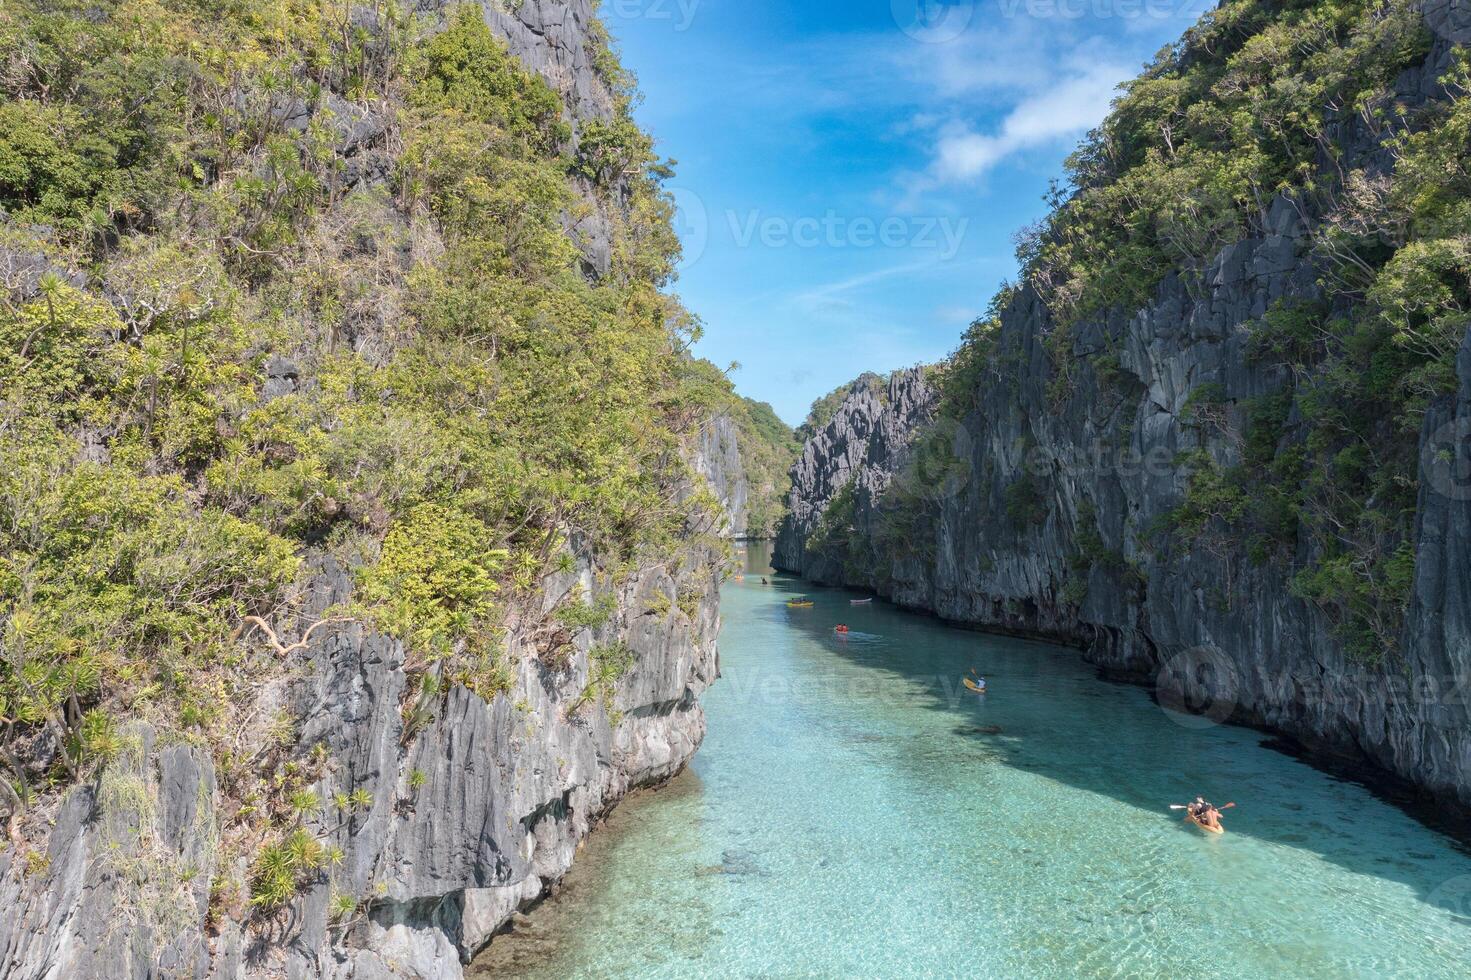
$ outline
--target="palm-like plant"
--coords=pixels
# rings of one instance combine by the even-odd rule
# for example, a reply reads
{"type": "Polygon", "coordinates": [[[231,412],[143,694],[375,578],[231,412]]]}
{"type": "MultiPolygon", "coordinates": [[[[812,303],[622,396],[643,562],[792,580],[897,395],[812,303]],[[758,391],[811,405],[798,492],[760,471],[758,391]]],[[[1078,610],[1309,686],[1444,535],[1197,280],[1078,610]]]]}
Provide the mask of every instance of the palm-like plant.
{"type": "Polygon", "coordinates": [[[0,687],[0,726],[3,726],[4,738],[0,742],[0,754],[14,774],[14,783],[16,794],[22,808],[29,806],[31,797],[30,785],[24,768],[12,751],[15,724],[18,719],[19,705],[9,692],[0,687]]]}

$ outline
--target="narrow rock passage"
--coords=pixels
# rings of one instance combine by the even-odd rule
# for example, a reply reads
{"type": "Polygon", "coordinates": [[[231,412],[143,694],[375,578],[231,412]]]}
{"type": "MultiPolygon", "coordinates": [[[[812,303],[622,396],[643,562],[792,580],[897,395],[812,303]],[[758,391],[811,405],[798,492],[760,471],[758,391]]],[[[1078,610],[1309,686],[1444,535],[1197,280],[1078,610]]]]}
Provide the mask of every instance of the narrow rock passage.
{"type": "MultiPolygon", "coordinates": [[[[1140,689],[1100,682],[1072,650],[959,630],[882,605],[850,606],[852,594],[753,573],[723,589],[722,681],[706,695],[710,735],[689,771],[668,788],[624,804],[571,873],[564,892],[494,944],[473,970],[511,969],[529,976],[1160,976],[1228,962],[1233,976],[1460,976],[1471,947],[1471,855],[1364,790],[1258,745],[1261,735],[1240,728],[1186,726],[1169,719],[1140,689]],[[1207,838],[1166,808],[1197,794],[1239,805],[1225,815],[1226,835],[1207,838]],[[985,699],[962,693],[960,677],[974,666],[990,681],[985,699]],[[814,609],[788,610],[783,600],[799,591],[814,595],[814,609]],[[840,620],[859,634],[842,641],[831,630],[840,620]]],[[[765,566],[753,547],[752,572],[765,566]]]]}

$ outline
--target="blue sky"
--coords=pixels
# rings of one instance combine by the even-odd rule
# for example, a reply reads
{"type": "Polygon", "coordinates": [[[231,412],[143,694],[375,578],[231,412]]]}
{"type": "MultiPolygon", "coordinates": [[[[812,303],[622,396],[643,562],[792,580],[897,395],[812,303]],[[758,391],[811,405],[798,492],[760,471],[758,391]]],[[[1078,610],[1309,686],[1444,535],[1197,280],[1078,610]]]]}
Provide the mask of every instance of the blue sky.
{"type": "Polygon", "coordinates": [[[770,402],[789,423],[799,422],[813,399],[866,370],[885,371],[942,358],[1015,267],[1011,235],[1043,214],[1042,196],[1076,140],[1105,114],[1113,90],[1206,10],[1207,0],[859,0],[794,4],[753,0],[602,0],[602,12],[645,96],[636,116],[656,137],[659,152],[679,162],[670,187],[680,208],[678,227],[687,252],[676,289],[707,326],[699,351],[719,365],[741,362],[734,379],[741,393],[770,402]]]}

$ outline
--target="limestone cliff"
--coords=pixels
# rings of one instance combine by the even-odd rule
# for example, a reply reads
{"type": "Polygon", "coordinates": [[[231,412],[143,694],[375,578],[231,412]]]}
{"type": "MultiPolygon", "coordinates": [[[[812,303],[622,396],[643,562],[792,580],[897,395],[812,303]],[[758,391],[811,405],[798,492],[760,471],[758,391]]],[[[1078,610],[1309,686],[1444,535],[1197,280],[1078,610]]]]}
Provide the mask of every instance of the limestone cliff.
{"type": "MultiPolygon", "coordinates": [[[[254,672],[243,687],[214,687],[208,697],[232,700],[224,744],[200,722],[180,721],[174,703],[150,715],[157,684],[108,722],[108,748],[61,794],[33,786],[24,805],[7,777],[0,806],[12,833],[0,859],[0,974],[7,978],[288,977],[454,977],[513,913],[542,896],[568,870],[582,840],[625,794],[679,773],[705,735],[699,696],[717,675],[718,592],[726,555],[701,510],[678,511],[660,548],[630,552],[591,544],[571,521],[550,520],[545,546],[493,634],[495,665],[480,679],[448,675],[443,664],[466,649],[464,636],[437,659],[368,625],[371,616],[341,614],[360,594],[357,564],[375,557],[396,517],[361,495],[348,504],[330,498],[324,524],[300,539],[306,574],[269,614],[282,636],[228,635],[226,668],[254,672]],[[291,864],[287,901],[267,907],[252,892],[267,853],[291,864]],[[361,521],[363,533],[341,561],[323,542],[337,520],[361,521]]],[[[290,136],[320,129],[335,156],[327,214],[311,243],[336,257],[372,255],[384,262],[355,283],[357,309],[323,340],[301,325],[278,354],[242,358],[243,399],[205,427],[234,433],[246,411],[321,393],[322,347],[363,356],[363,379],[390,358],[410,320],[398,302],[410,267],[429,268],[449,238],[389,191],[402,104],[330,93],[269,104],[263,119],[290,136]],[[344,232],[365,200],[382,223],[344,232]]],[[[568,168],[584,125],[615,118],[618,95],[599,60],[607,45],[590,0],[484,3],[485,25],[525,67],[542,75],[559,98],[569,146],[555,146],[557,180],[568,168]]],[[[7,315],[48,289],[97,289],[96,309],[126,305],[129,277],[99,283],[64,263],[62,249],[16,248],[0,211],[0,269],[7,315]]],[[[633,168],[603,184],[571,177],[579,203],[560,215],[590,284],[609,270],[633,168]]],[[[712,468],[697,442],[720,428],[718,419],[679,442],[736,515],[742,511],[739,453],[732,430],[709,442],[712,468]]],[[[48,728],[6,710],[7,760],[22,780],[66,760],[48,728]]],[[[354,7],[343,30],[364,62],[390,49],[389,13],[354,7]]],[[[116,426],[75,435],[87,464],[105,465],[116,426]]],[[[415,30],[458,6],[423,0],[415,30]]],[[[482,526],[477,548],[499,552],[507,537],[482,526]]],[[[682,476],[669,495],[687,502],[694,490],[682,476]]],[[[358,448],[359,460],[391,450],[358,448]]],[[[574,327],[548,322],[554,337],[574,327]]]]}
{"type": "MultiPolygon", "coordinates": [[[[1256,724],[1284,733],[1317,753],[1361,765],[1439,799],[1471,803],[1471,712],[1462,694],[1471,666],[1471,495],[1466,492],[1468,408],[1471,404],[1471,333],[1457,360],[1459,394],[1435,400],[1424,417],[1419,442],[1418,500],[1413,525],[1414,577],[1394,652],[1376,664],[1348,654],[1334,618],[1293,583],[1313,547],[1300,542],[1296,559],[1267,559],[1230,534],[1229,520],[1206,522],[1192,539],[1161,532],[1191,493],[1191,475],[1179,460],[1201,450],[1224,469],[1242,461],[1251,406],[1283,388],[1292,370],[1279,360],[1252,355],[1252,330],[1282,300],[1350,304],[1326,289],[1312,247],[1317,215],[1281,196],[1271,204],[1264,229],[1218,251],[1199,274],[1183,268],[1165,277],[1146,306],[1087,317],[1068,333],[1068,350],[1058,354],[1052,313],[1035,288],[1023,286],[1000,311],[993,367],[978,380],[963,416],[932,424],[925,381],[903,372],[888,380],[888,404],[866,387],[851,392],[828,425],[809,440],[792,474],[791,512],[778,537],[776,564],[819,581],[873,588],[897,603],[966,624],[1051,637],[1081,646],[1087,659],[1114,674],[1156,685],[1163,700],[1212,718],[1256,724]],[[1067,389],[1055,383],[1060,355],[1078,367],[1067,389]]],[[[1464,4],[1427,5],[1433,40],[1424,62],[1396,78],[1391,96],[1413,106],[1444,96],[1438,85],[1467,36],[1464,4]]],[[[1340,167],[1389,168],[1380,134],[1350,119],[1333,131],[1340,167]]],[[[1284,448],[1305,439],[1306,424],[1294,411],[1274,436],[1284,448]]]]}
{"type": "Polygon", "coordinates": [[[745,538],[748,532],[748,515],[749,479],[742,453],[741,434],[730,414],[721,414],[712,419],[702,428],[694,457],[695,470],[705,479],[711,491],[720,502],[726,517],[725,533],[732,538],[745,538]]]}
{"type": "Polygon", "coordinates": [[[854,529],[867,537],[873,533],[871,521],[904,461],[909,443],[916,432],[933,422],[934,395],[919,368],[895,372],[886,382],[869,375],[852,383],[832,418],[808,440],[791,472],[792,485],[787,512],[775,542],[773,560],[777,567],[797,571],[817,581],[834,582],[843,580],[845,571],[832,553],[808,547],[834,497],[846,489],[853,495],[854,529]]]}
{"type": "MultiPolygon", "coordinates": [[[[569,869],[580,841],[626,792],[677,774],[703,739],[704,717],[697,698],[716,675],[717,565],[708,552],[695,551],[682,567],[653,569],[618,587],[599,586],[600,571],[587,559],[548,589],[548,605],[575,587],[613,595],[617,610],[607,624],[579,633],[566,668],[551,670],[534,656],[520,656],[512,687],[489,702],[457,686],[425,730],[409,737],[401,705],[409,699],[402,644],[352,625],[314,642],[291,659],[288,672],[264,683],[258,713],[302,719],[289,736],[267,736],[258,725],[242,734],[242,751],[301,760],[330,759],[311,787],[320,799],[360,794],[347,811],[330,806],[301,822],[342,854],[265,933],[241,926],[249,910],[220,903],[210,885],[243,856],[220,853],[218,819],[221,775],[209,755],[186,743],[160,744],[146,725],[128,732],[126,750],[92,783],[74,788],[60,805],[48,843],[27,868],[18,849],[0,854],[0,902],[17,913],[0,919],[0,962],[7,977],[289,976],[452,977],[519,907],[537,898],[569,869]],[[630,670],[606,691],[595,680],[597,649],[624,643],[634,656],[630,670]],[[340,894],[376,895],[361,911],[342,916],[331,903],[340,894]],[[702,596],[680,610],[680,593],[702,596]]],[[[315,581],[309,601],[322,610],[350,591],[349,576],[329,565],[315,581]]],[[[508,641],[515,650],[530,640],[515,634],[508,641]]]]}
{"type": "MultiPolygon", "coordinates": [[[[616,97],[594,61],[594,52],[602,49],[602,27],[590,0],[526,0],[508,5],[492,0],[482,3],[487,23],[506,43],[511,54],[542,77],[560,94],[569,116],[579,124],[613,117],[616,97]]],[[[610,206],[583,180],[576,189],[583,205],[579,213],[567,213],[562,223],[582,251],[585,273],[592,275],[605,275],[612,260],[612,226],[616,223],[608,212],[610,206]]],[[[438,0],[430,0],[425,5],[441,11],[445,5],[438,0]]]]}
{"type": "Polygon", "coordinates": [[[692,464],[720,504],[726,517],[722,533],[734,539],[768,539],[773,536],[785,511],[787,481],[786,476],[800,444],[790,427],[780,420],[769,405],[732,394],[702,426],[692,451],[692,464]]]}

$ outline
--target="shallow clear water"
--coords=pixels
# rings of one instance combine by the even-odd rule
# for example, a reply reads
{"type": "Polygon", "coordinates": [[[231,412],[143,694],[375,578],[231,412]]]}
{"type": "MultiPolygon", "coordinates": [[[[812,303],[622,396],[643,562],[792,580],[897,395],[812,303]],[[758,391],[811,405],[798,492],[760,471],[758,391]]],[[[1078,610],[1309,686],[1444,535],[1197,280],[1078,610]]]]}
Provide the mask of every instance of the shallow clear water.
{"type": "Polygon", "coordinates": [[[1137,977],[1198,972],[1235,977],[1463,977],[1471,975],[1471,856],[1357,785],[1341,782],[1259,745],[1259,734],[1235,728],[1194,729],[1176,724],[1139,689],[1100,682],[1072,650],[950,628],[882,605],[849,606],[850,593],[814,590],[815,608],[793,611],[783,601],[804,584],[781,577],[762,587],[758,573],[727,583],[723,591],[722,680],[706,696],[710,734],[690,770],[664,790],[627,801],[590,843],[561,893],[478,960],[475,970],[542,977],[845,976],[1137,977]],[[1222,837],[1205,836],[1166,809],[1195,795],[1235,802],[1222,837]],[[960,676],[978,667],[992,685],[985,699],[957,692],[960,676]],[[831,631],[840,620],[854,631],[845,641],[831,631]]]}

